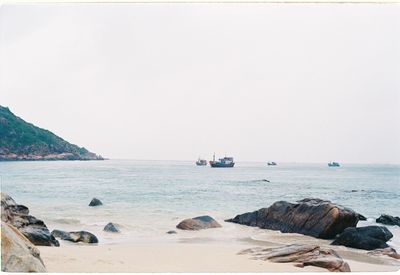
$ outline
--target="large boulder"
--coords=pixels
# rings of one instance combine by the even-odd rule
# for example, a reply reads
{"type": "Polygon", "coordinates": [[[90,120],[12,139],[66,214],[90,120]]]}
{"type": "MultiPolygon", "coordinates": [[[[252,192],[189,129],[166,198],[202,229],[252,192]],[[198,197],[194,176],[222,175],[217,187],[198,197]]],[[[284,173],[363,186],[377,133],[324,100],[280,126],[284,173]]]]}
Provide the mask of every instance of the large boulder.
{"type": "Polygon", "coordinates": [[[212,228],[217,228],[222,226],[216,221],[216,220],[209,216],[200,216],[194,218],[186,219],[182,221],[176,226],[178,229],[187,230],[198,230],[212,228]]]}
{"type": "Polygon", "coordinates": [[[387,225],[395,225],[400,226],[400,217],[396,217],[384,214],[382,214],[378,219],[377,217],[376,222],[379,223],[387,225]]]}
{"type": "Polygon", "coordinates": [[[286,263],[293,262],[297,267],[311,266],[315,266],[327,269],[331,271],[349,272],[351,271],[349,266],[334,250],[316,245],[301,245],[295,244],[279,247],[269,248],[257,247],[244,250],[238,253],[239,255],[250,254],[252,259],[267,260],[278,263],[286,263]]]}
{"type": "Polygon", "coordinates": [[[98,199],[96,198],[93,198],[89,204],[89,206],[99,206],[104,204],[98,199]]]}
{"type": "Polygon", "coordinates": [[[58,241],[51,236],[50,232],[44,222],[40,220],[29,214],[29,208],[23,205],[18,205],[10,196],[4,193],[1,193],[1,217],[2,221],[10,224],[14,226],[26,237],[30,240],[33,244],[43,246],[59,246],[58,241]]]}
{"type": "Polygon", "coordinates": [[[331,239],[348,227],[355,227],[359,219],[359,214],[352,210],[326,200],[314,199],[304,199],[295,203],[291,203],[284,201],[280,201],[276,202],[267,208],[263,208],[253,212],[244,213],[226,221],[265,229],[278,230],[284,233],[298,233],[324,239],[331,239]]]}
{"type": "Polygon", "coordinates": [[[21,234],[18,229],[11,225],[3,222],[1,224],[1,270],[4,272],[46,272],[46,269],[42,260],[40,256],[40,252],[25,236],[21,234]]]}
{"type": "Polygon", "coordinates": [[[55,238],[60,238],[58,239],[74,242],[93,243],[98,243],[98,241],[97,237],[93,234],[89,232],[85,231],[68,232],[59,230],[52,230],[51,235],[55,238]]]}
{"type": "Polygon", "coordinates": [[[111,223],[109,223],[104,227],[103,231],[116,233],[120,232],[120,231],[116,225],[110,222],[111,223]]]}
{"type": "Polygon", "coordinates": [[[357,227],[346,228],[332,243],[332,245],[343,245],[349,247],[367,250],[371,250],[385,248],[389,246],[385,243],[390,240],[393,236],[391,232],[387,228],[383,226],[368,226],[355,228],[357,227]]]}

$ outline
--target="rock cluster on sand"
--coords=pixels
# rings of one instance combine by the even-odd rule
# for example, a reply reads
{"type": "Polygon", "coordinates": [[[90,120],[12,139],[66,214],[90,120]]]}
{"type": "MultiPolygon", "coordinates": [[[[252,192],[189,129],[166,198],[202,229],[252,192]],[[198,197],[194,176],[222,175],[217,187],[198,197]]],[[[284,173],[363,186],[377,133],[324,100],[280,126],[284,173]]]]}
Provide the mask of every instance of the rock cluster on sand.
{"type": "Polygon", "coordinates": [[[265,229],[278,230],[284,233],[297,233],[325,239],[331,239],[348,227],[355,227],[359,219],[359,214],[352,210],[326,200],[316,199],[310,199],[306,198],[295,203],[291,203],[284,201],[280,201],[276,202],[267,208],[263,208],[253,212],[246,213],[239,215],[232,219],[226,220],[228,222],[232,222],[265,229]]]}
{"type": "Polygon", "coordinates": [[[339,256],[337,252],[331,249],[318,246],[319,245],[298,245],[294,244],[281,247],[271,248],[265,248],[259,247],[247,249],[238,253],[241,254],[251,254],[253,259],[267,260],[279,263],[290,263],[288,262],[298,263],[295,265],[301,267],[308,266],[315,266],[328,269],[330,271],[351,272],[349,265],[339,256]]]}
{"type": "Polygon", "coordinates": [[[116,233],[120,232],[117,226],[114,224],[110,222],[111,223],[109,223],[104,227],[103,231],[116,233]]]}
{"type": "Polygon", "coordinates": [[[349,247],[367,250],[371,250],[381,248],[386,248],[389,246],[385,243],[390,240],[393,236],[391,232],[387,228],[383,226],[368,226],[355,228],[357,227],[346,228],[332,243],[332,245],[343,245],[349,247]]]}
{"type": "Polygon", "coordinates": [[[176,226],[178,229],[187,230],[198,230],[212,228],[217,228],[222,226],[216,221],[216,220],[209,216],[200,216],[194,218],[186,219],[182,221],[176,226]]]}
{"type": "Polygon", "coordinates": [[[26,237],[35,245],[50,246],[59,246],[58,241],[52,237],[47,227],[42,220],[37,219],[33,216],[29,215],[29,209],[25,206],[16,204],[16,202],[8,195],[4,193],[1,193],[1,220],[14,226],[26,237]]]}
{"type": "Polygon", "coordinates": [[[395,225],[400,226],[400,217],[396,217],[384,214],[383,214],[378,218],[376,220],[377,223],[381,223],[387,225],[395,225]]]}
{"type": "Polygon", "coordinates": [[[40,252],[25,236],[20,233],[20,231],[13,226],[9,224],[2,222],[1,225],[1,270],[5,272],[46,272],[46,269],[40,256],[40,252]]]}
{"type": "Polygon", "coordinates": [[[55,238],[60,238],[58,239],[74,242],[94,243],[98,243],[98,241],[97,237],[93,234],[89,232],[85,231],[69,232],[58,230],[52,230],[51,235],[55,238]]]}
{"type": "Polygon", "coordinates": [[[89,206],[99,206],[104,204],[98,199],[96,198],[93,198],[89,204],[89,206]]]}

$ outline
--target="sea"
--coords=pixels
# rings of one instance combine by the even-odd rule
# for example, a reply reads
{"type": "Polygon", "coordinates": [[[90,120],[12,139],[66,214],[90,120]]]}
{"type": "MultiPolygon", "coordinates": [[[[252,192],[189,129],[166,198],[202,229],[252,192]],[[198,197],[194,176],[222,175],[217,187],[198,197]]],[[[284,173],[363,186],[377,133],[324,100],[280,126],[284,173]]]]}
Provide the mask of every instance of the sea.
{"type": "MultiPolygon", "coordinates": [[[[208,166],[196,166],[194,161],[104,160],[106,161],[47,161],[25,162],[0,162],[0,173],[1,191],[10,195],[17,203],[28,206],[32,215],[43,220],[50,230],[56,229],[68,231],[86,230],[95,234],[99,239],[99,245],[125,243],[182,242],[242,242],[249,239],[275,243],[302,242],[312,242],[316,239],[297,234],[288,234],[224,222],[223,221],[236,215],[266,207],[277,201],[284,200],[292,202],[306,198],[318,198],[328,200],[349,207],[367,217],[367,221],[359,221],[358,226],[375,225],[375,219],[382,213],[399,217],[400,179],[400,165],[364,164],[343,164],[339,167],[328,167],[326,163],[280,163],[276,166],[269,166],[265,163],[257,162],[237,162],[234,168],[212,168],[208,166]],[[182,220],[202,215],[210,215],[222,224],[222,228],[205,230],[193,232],[177,230],[176,225],[182,220]],[[102,230],[109,221],[117,224],[122,233],[109,233],[102,230]],[[102,201],[104,205],[97,207],[88,207],[89,202],[95,197],[102,201]],[[165,234],[170,230],[176,230],[177,234],[165,234]]],[[[394,235],[389,244],[400,251],[400,228],[396,226],[386,226],[394,235]]]]}

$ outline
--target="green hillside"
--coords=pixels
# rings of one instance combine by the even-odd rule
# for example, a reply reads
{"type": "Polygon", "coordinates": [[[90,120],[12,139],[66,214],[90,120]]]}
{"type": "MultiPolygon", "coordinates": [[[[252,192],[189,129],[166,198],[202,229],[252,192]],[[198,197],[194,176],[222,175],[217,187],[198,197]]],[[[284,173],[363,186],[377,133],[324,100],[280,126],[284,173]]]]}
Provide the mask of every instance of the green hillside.
{"type": "Polygon", "coordinates": [[[35,126],[14,115],[7,107],[0,106],[0,160],[100,160],[104,158],[88,151],[87,149],[71,144],[49,131],[35,126]]]}

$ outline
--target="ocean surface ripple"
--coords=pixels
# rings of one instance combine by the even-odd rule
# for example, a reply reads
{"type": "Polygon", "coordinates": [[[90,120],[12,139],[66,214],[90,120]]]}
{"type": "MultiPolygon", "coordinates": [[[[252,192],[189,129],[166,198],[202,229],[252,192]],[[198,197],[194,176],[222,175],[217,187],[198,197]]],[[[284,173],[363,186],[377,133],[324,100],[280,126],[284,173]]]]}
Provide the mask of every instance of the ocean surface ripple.
{"type": "MultiPolygon", "coordinates": [[[[308,197],[327,199],[351,208],[367,217],[369,221],[359,222],[360,226],[374,224],[374,220],[382,213],[399,216],[398,201],[400,197],[400,165],[368,165],[344,164],[338,168],[330,168],[325,164],[309,164],[283,163],[276,166],[268,166],[264,163],[237,163],[234,168],[219,169],[195,166],[194,162],[176,161],[154,161],[109,160],[103,161],[6,162],[0,162],[1,189],[13,197],[17,202],[28,206],[34,216],[44,220],[50,229],[75,230],[88,230],[98,235],[102,243],[123,242],[140,242],[152,240],[181,241],[187,238],[209,238],[221,241],[237,240],[251,236],[256,239],[267,231],[225,223],[222,229],[214,230],[212,235],[206,233],[180,232],[179,236],[166,236],[165,232],[172,229],[182,219],[206,214],[211,215],[221,222],[238,214],[266,207],[279,200],[295,201],[308,197]],[[109,222],[120,225],[122,233],[118,235],[102,232],[103,226],[109,222]],[[87,207],[93,197],[99,198],[105,204],[100,207],[87,207]]],[[[398,226],[388,226],[394,235],[391,244],[395,247],[400,248],[400,231],[398,226]]]]}

